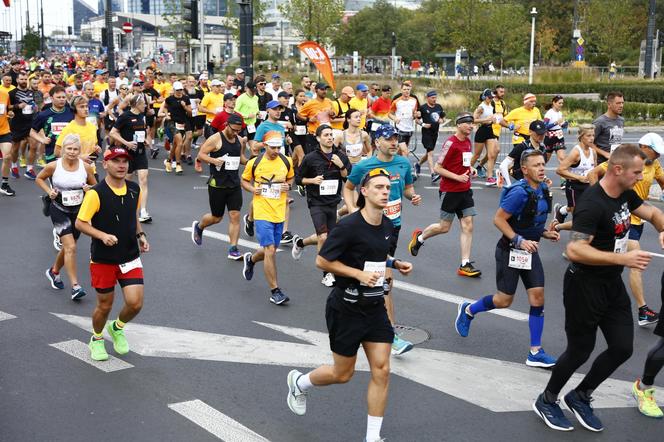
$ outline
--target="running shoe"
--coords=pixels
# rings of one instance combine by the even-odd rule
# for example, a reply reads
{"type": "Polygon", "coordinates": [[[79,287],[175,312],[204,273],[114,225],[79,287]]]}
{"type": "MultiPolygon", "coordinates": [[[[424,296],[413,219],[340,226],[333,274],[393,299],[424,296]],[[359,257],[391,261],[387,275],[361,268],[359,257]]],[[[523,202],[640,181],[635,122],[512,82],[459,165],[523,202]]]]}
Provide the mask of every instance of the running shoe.
{"type": "Polygon", "coordinates": [[[188,165],[192,165],[194,164],[194,160],[193,160],[192,156],[187,156],[186,161],[186,162],[188,165]]]}
{"type": "Polygon", "coordinates": [[[156,159],[159,153],[159,149],[157,148],[150,148],[150,155],[152,159],[156,159]]]}
{"type": "Polygon", "coordinates": [[[251,259],[252,255],[252,252],[248,252],[243,255],[243,264],[244,262],[242,274],[244,279],[248,281],[252,279],[253,278],[254,268],[255,263],[253,263],[251,259]]]}
{"type": "Polygon", "coordinates": [[[408,249],[411,255],[413,256],[417,256],[420,248],[424,243],[419,241],[418,238],[422,233],[422,230],[418,229],[417,229],[412,232],[411,239],[408,244],[408,249]]]}
{"type": "Polygon", "coordinates": [[[20,171],[18,167],[11,167],[11,174],[13,178],[18,179],[20,178],[20,171]]]}
{"type": "Polygon", "coordinates": [[[305,195],[305,187],[301,185],[297,185],[297,193],[302,197],[306,196],[305,195]]]}
{"type": "Polygon", "coordinates": [[[417,161],[414,165],[416,174],[419,175],[421,172],[421,165],[417,161]]]}
{"type": "Polygon", "coordinates": [[[107,323],[106,329],[112,339],[114,349],[117,354],[123,355],[129,353],[129,346],[127,340],[125,336],[124,329],[116,329],[115,324],[115,320],[107,323]]]}
{"type": "Polygon", "coordinates": [[[559,203],[555,203],[553,208],[554,216],[557,221],[561,224],[565,222],[566,216],[561,213],[560,210],[563,206],[563,205],[559,203]]]}
{"type": "Polygon", "coordinates": [[[42,212],[45,217],[49,217],[50,215],[50,208],[52,201],[49,195],[44,193],[41,197],[42,203],[42,212]]]}
{"type": "Polygon", "coordinates": [[[105,348],[105,343],[104,339],[95,340],[92,336],[89,343],[89,347],[91,351],[91,359],[98,361],[103,361],[108,360],[109,356],[105,348]]]}
{"type": "Polygon", "coordinates": [[[53,247],[54,247],[56,251],[60,251],[62,249],[62,245],[61,240],[55,228],[52,229],[53,241],[53,247]]]}
{"type": "Polygon", "coordinates": [[[579,422],[587,429],[594,432],[599,432],[604,429],[602,424],[598,417],[594,415],[594,411],[591,405],[592,398],[588,401],[582,399],[576,390],[572,390],[564,396],[563,400],[566,406],[572,411],[579,422]]]}
{"type": "Polygon", "coordinates": [[[433,184],[437,182],[441,179],[441,176],[437,173],[432,173],[431,176],[431,183],[433,184]]]}
{"type": "Polygon", "coordinates": [[[554,366],[556,363],[556,359],[548,354],[541,347],[536,354],[532,354],[529,350],[526,361],[526,365],[533,367],[549,368],[554,366]]]}
{"type": "Polygon", "coordinates": [[[544,395],[542,392],[533,404],[533,409],[538,416],[544,421],[547,426],[555,430],[562,431],[572,431],[574,428],[569,420],[565,416],[559,404],[560,401],[550,404],[544,401],[544,395]]]}
{"type": "Polygon", "coordinates": [[[283,244],[291,244],[293,241],[293,236],[291,232],[287,231],[286,231],[282,233],[281,242],[283,244]]]}
{"type": "Polygon", "coordinates": [[[26,168],[27,164],[25,158],[21,156],[19,159],[19,166],[22,168],[26,168]]]}
{"type": "Polygon", "coordinates": [[[149,214],[145,209],[141,209],[139,216],[139,222],[142,223],[150,223],[152,222],[152,218],[149,214]]]}
{"type": "Polygon", "coordinates": [[[296,234],[292,236],[294,237],[292,242],[293,246],[291,252],[292,256],[294,260],[299,260],[303,254],[304,248],[297,245],[299,241],[302,238],[298,235],[296,234]]]}
{"type": "Polygon", "coordinates": [[[64,287],[65,287],[60,274],[55,274],[52,269],[50,267],[46,270],[45,274],[49,281],[53,289],[60,290],[64,289],[64,287]]]}
{"type": "Polygon", "coordinates": [[[288,393],[287,400],[287,404],[290,410],[296,415],[301,416],[306,413],[306,409],[307,393],[302,391],[297,385],[297,379],[304,374],[297,370],[291,370],[287,377],[288,393]]]}
{"type": "Polygon", "coordinates": [[[88,294],[85,291],[81,286],[77,286],[77,287],[71,289],[71,300],[75,301],[79,300],[88,294]]]}
{"type": "Polygon", "coordinates": [[[250,215],[246,214],[245,214],[243,218],[244,224],[244,231],[247,236],[252,237],[254,236],[254,222],[253,220],[249,220],[248,216],[250,215]]]}
{"type": "Polygon", "coordinates": [[[458,334],[462,337],[468,337],[470,325],[473,317],[466,313],[466,308],[471,304],[467,302],[461,302],[458,307],[458,312],[455,321],[455,328],[458,334]]]}
{"type": "Polygon", "coordinates": [[[43,157],[40,157],[37,161],[37,165],[41,167],[45,167],[47,163],[43,157]]]}
{"type": "Polygon", "coordinates": [[[276,305],[281,305],[286,303],[289,301],[289,297],[282,292],[281,289],[277,289],[274,293],[272,293],[269,299],[271,303],[275,304],[276,305]]]}
{"type": "Polygon", "coordinates": [[[183,170],[181,165],[180,164],[176,164],[175,169],[175,174],[177,175],[181,175],[183,174],[183,170]]]}
{"type": "Polygon", "coordinates": [[[477,277],[481,276],[481,271],[478,269],[474,268],[473,263],[474,262],[470,261],[464,265],[461,265],[457,271],[457,274],[461,276],[472,277],[477,277]]]}
{"type": "Polygon", "coordinates": [[[496,178],[492,177],[488,177],[484,186],[491,187],[497,186],[497,182],[496,178]]]}
{"type": "Polygon", "coordinates": [[[333,287],[335,283],[335,277],[333,273],[327,272],[321,281],[322,284],[327,287],[333,287]]]}
{"type": "Polygon", "coordinates": [[[170,161],[167,159],[163,162],[166,173],[171,173],[172,171],[172,167],[170,161]]]}
{"type": "Polygon", "coordinates": [[[243,257],[242,253],[238,250],[237,246],[232,246],[229,250],[227,257],[228,259],[236,261],[241,260],[243,257]]]}
{"type": "Polygon", "coordinates": [[[655,389],[653,388],[648,388],[644,390],[640,389],[641,385],[640,379],[637,379],[632,386],[632,395],[637,402],[639,411],[644,415],[648,417],[659,419],[663,418],[664,414],[657,404],[654,397],[655,389]]]}
{"type": "Polygon", "coordinates": [[[5,183],[0,186],[0,193],[1,193],[7,196],[15,196],[15,191],[6,183],[5,183]]]}
{"type": "Polygon", "coordinates": [[[24,177],[29,180],[33,181],[36,179],[36,175],[33,169],[29,169],[24,173],[24,177]]]}
{"type": "Polygon", "coordinates": [[[199,224],[198,221],[193,221],[192,226],[191,238],[195,245],[201,246],[202,244],[203,234],[203,230],[199,228],[199,224]]]}
{"type": "Polygon", "coordinates": [[[643,306],[638,309],[638,325],[642,327],[655,324],[658,322],[659,317],[658,313],[652,310],[646,305],[643,306]]]}
{"type": "Polygon", "coordinates": [[[485,178],[487,177],[486,170],[483,166],[479,165],[476,170],[477,170],[477,174],[478,178],[485,178]]]}
{"type": "Polygon", "coordinates": [[[409,341],[400,338],[395,332],[393,341],[391,347],[391,355],[400,355],[409,351],[413,349],[413,344],[409,341]]]}

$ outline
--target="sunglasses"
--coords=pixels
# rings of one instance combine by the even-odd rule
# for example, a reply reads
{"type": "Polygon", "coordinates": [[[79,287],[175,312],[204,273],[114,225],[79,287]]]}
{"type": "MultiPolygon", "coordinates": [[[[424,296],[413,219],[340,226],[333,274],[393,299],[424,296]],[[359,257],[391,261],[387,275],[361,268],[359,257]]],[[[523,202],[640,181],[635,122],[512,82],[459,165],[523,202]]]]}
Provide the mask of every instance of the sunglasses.
{"type": "Polygon", "coordinates": [[[390,179],[390,175],[389,173],[386,169],[382,168],[377,168],[370,170],[363,178],[361,184],[361,186],[365,186],[370,179],[375,177],[378,176],[385,176],[390,179]]]}
{"type": "Polygon", "coordinates": [[[258,83],[256,84],[258,85],[266,85],[266,82],[260,82],[258,83]]]}

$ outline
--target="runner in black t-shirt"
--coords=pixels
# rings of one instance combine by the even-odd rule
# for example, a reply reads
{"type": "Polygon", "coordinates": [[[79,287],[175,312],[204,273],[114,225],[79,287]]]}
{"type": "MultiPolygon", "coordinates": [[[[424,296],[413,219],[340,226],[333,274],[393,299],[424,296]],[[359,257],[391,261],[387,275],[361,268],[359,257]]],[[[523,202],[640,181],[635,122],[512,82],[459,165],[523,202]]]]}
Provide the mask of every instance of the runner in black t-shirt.
{"type": "Polygon", "coordinates": [[[515,145],[508,155],[501,163],[499,167],[506,186],[511,185],[510,170],[515,180],[523,179],[523,173],[521,169],[520,161],[521,155],[525,150],[536,149],[544,152],[545,148],[543,144],[544,136],[546,132],[546,126],[542,121],[536,120],[531,123],[529,127],[530,133],[530,137],[522,143],[515,145]]]}
{"type": "Polygon", "coordinates": [[[624,266],[645,270],[651,258],[650,253],[642,250],[626,251],[631,213],[652,223],[660,233],[660,244],[664,249],[664,214],[658,209],[643,202],[631,187],[641,178],[646,155],[635,144],[623,144],[611,154],[607,172],[600,182],[588,188],[581,197],[575,210],[571,236],[566,251],[570,264],[565,274],[563,291],[567,348],[557,361],[545,390],[537,399],[533,406],[537,414],[553,429],[567,431],[574,429],[557,404],[558,394],[574,373],[589,357],[594,349],[597,329],[600,328],[609,348],[595,359],[590,370],[578,386],[564,396],[564,402],[586,429],[593,431],[603,431],[602,423],[594,414],[590,405],[592,392],[632,355],[634,327],[630,303],[621,275],[624,266]]]}
{"type": "Polygon", "coordinates": [[[173,83],[173,95],[167,97],[159,112],[159,116],[164,116],[169,115],[169,119],[168,123],[173,137],[173,146],[169,153],[169,158],[164,161],[165,170],[169,174],[172,170],[172,162],[175,161],[175,173],[180,176],[183,172],[181,162],[182,147],[186,136],[187,122],[192,110],[189,100],[184,93],[184,87],[181,82],[177,81],[173,83]]]}
{"type": "Polygon", "coordinates": [[[186,136],[184,142],[183,155],[189,165],[193,165],[193,159],[191,153],[192,144],[194,144],[198,137],[202,135],[206,119],[205,114],[199,112],[197,108],[204,96],[204,92],[200,88],[196,87],[196,79],[192,76],[188,76],[186,81],[184,93],[190,104],[192,111],[191,116],[187,118],[186,136]]]}
{"type": "Polygon", "coordinates": [[[420,158],[419,162],[415,164],[415,168],[418,175],[420,174],[421,165],[428,161],[431,173],[431,179],[432,183],[437,181],[440,177],[434,171],[434,166],[433,153],[431,153],[435,148],[438,137],[440,125],[446,115],[441,105],[436,103],[437,95],[436,91],[433,90],[426,93],[426,103],[422,104],[419,108],[421,116],[422,136],[422,143],[426,151],[424,155],[420,158]]]}
{"type": "Polygon", "coordinates": [[[393,229],[392,223],[382,212],[387,205],[391,186],[389,173],[384,169],[373,169],[365,175],[360,183],[360,195],[356,205],[361,209],[346,217],[330,233],[316,260],[317,266],[336,275],[337,283],[328,298],[326,308],[326,318],[335,366],[323,365],[305,375],[294,369],[288,375],[287,381],[289,390],[287,404],[293,413],[303,416],[306,412],[306,391],[315,386],[322,386],[347,382],[353,377],[358,349],[362,344],[370,366],[371,376],[367,394],[368,406],[368,418],[366,440],[379,440],[382,421],[387,402],[389,378],[389,361],[394,332],[386,311],[383,295],[383,284],[386,266],[398,269],[404,276],[411,272],[412,264],[388,257],[393,229]]]}

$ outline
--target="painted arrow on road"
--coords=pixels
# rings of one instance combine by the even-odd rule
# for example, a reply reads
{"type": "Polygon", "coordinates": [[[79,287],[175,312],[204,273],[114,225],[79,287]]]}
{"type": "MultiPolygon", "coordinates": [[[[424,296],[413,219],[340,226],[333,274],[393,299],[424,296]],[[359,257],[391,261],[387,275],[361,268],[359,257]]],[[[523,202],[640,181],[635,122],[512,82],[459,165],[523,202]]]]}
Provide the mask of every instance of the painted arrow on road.
{"type": "MultiPolygon", "coordinates": [[[[392,357],[390,370],[393,374],[463,400],[472,396],[472,403],[495,412],[530,411],[532,402],[548,381],[549,371],[527,367],[523,364],[444,351],[416,348],[401,357],[392,357]]],[[[254,322],[260,325],[306,342],[306,344],[229,335],[133,323],[128,326],[127,333],[132,351],[142,356],[296,367],[316,367],[321,364],[332,362],[327,333],[268,323],[254,322]]],[[[598,408],[633,407],[634,403],[630,396],[631,382],[609,379],[594,394],[595,401],[593,405],[598,408]]],[[[88,332],[90,325],[89,317],[52,313],[56,316],[88,332]]],[[[369,367],[363,353],[359,352],[356,370],[368,371],[369,367]]],[[[577,385],[583,375],[575,374],[569,383],[569,387],[577,385]]]]}

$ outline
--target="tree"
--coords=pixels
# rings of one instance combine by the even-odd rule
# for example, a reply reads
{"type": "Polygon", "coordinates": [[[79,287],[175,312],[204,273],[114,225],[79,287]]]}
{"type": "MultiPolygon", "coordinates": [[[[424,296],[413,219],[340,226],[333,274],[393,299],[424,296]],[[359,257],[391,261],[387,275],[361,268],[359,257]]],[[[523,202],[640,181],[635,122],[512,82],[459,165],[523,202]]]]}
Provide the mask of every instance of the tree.
{"type": "Polygon", "coordinates": [[[26,27],[21,46],[26,57],[31,57],[35,55],[39,51],[40,47],[40,34],[31,27],[26,27]]]}
{"type": "Polygon", "coordinates": [[[584,38],[594,51],[589,51],[591,56],[589,61],[604,64],[608,64],[620,54],[631,53],[630,61],[636,64],[638,60],[639,47],[641,40],[645,38],[647,18],[646,2],[635,0],[612,0],[610,8],[603,0],[591,0],[585,12],[586,20],[584,24],[584,38]],[[624,20],[617,17],[630,18],[624,20]]]}
{"type": "Polygon", "coordinates": [[[280,11],[284,16],[289,18],[291,25],[296,31],[300,35],[307,40],[312,40],[324,45],[329,45],[337,34],[340,26],[345,5],[344,0],[288,0],[278,7],[280,11]]]}
{"type": "Polygon", "coordinates": [[[347,23],[342,25],[333,39],[337,54],[351,54],[356,50],[361,56],[376,55],[390,55],[392,46],[392,32],[396,32],[397,42],[399,48],[402,36],[411,30],[400,26],[388,27],[386,23],[403,23],[402,10],[393,6],[385,0],[377,0],[372,7],[363,8],[354,16],[349,19],[347,23]],[[379,21],[376,17],[380,17],[379,21]]]}

